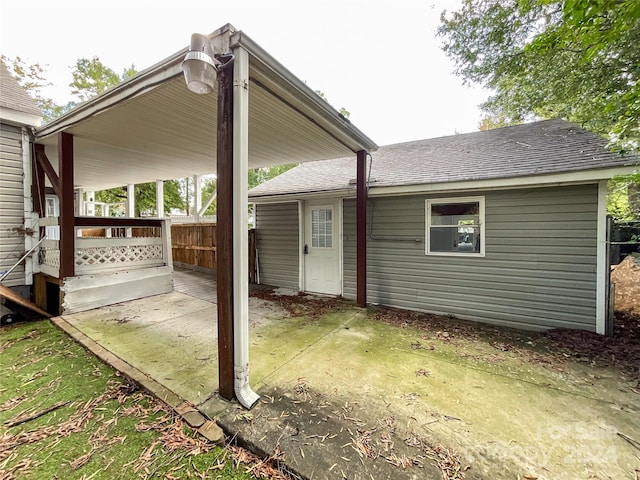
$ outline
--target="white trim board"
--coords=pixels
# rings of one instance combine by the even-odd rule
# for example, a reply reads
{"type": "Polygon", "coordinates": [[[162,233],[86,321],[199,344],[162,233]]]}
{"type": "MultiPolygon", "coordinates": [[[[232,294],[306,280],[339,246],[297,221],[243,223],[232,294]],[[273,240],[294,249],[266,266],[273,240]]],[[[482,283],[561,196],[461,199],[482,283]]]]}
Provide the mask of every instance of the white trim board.
{"type": "MultiPolygon", "coordinates": [[[[532,176],[465,181],[393,186],[371,186],[368,192],[368,197],[389,196],[395,196],[411,194],[426,194],[437,193],[442,194],[494,190],[537,188],[597,183],[602,180],[607,180],[617,175],[631,174],[639,170],[638,165],[612,168],[532,176]]],[[[287,194],[271,195],[259,197],[253,197],[249,200],[254,203],[284,203],[293,201],[300,198],[309,199],[307,198],[319,199],[329,197],[351,198],[356,196],[355,188],[344,188],[334,190],[318,192],[299,192],[287,194]]]]}
{"type": "Polygon", "coordinates": [[[606,287],[606,276],[611,273],[606,271],[607,262],[606,257],[607,246],[606,243],[606,227],[607,205],[607,181],[602,180],[598,185],[597,222],[597,242],[596,265],[596,333],[603,335],[606,333],[606,327],[607,309],[606,300],[607,296],[606,287]]]}

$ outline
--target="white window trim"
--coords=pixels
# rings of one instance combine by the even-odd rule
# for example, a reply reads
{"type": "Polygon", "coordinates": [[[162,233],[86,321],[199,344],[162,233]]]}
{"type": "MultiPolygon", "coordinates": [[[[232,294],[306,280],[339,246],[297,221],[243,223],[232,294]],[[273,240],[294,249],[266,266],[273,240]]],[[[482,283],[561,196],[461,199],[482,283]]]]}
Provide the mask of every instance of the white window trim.
{"type": "Polygon", "coordinates": [[[486,240],[485,229],[485,196],[470,196],[468,197],[456,197],[434,198],[425,200],[425,254],[431,256],[446,256],[469,257],[484,257],[486,240]],[[468,252],[430,252],[430,246],[431,209],[431,204],[441,204],[470,203],[473,202],[479,202],[480,249],[480,253],[468,252]]]}

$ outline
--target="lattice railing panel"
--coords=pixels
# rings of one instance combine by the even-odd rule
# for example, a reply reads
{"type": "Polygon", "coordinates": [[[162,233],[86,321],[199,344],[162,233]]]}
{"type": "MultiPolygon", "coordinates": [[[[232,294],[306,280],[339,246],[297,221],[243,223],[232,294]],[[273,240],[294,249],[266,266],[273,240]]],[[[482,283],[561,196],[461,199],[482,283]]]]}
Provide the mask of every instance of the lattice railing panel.
{"type": "Polygon", "coordinates": [[[163,246],[158,244],[152,244],[148,245],[121,245],[88,247],[76,250],[75,260],[77,270],[81,271],[107,269],[128,267],[160,265],[164,264],[163,255],[163,246]]]}
{"type": "Polygon", "coordinates": [[[59,269],[60,265],[60,249],[44,248],[40,248],[39,259],[39,264],[48,266],[55,269],[59,269]]]}

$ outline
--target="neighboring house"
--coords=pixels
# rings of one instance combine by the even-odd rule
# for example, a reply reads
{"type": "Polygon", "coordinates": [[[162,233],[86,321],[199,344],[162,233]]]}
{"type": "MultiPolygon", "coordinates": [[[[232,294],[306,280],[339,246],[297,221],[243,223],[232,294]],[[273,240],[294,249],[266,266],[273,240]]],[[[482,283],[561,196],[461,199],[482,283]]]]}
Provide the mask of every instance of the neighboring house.
{"type": "MultiPolygon", "coordinates": [[[[10,74],[4,65],[0,62],[0,277],[14,266],[23,255],[35,242],[33,233],[31,194],[31,169],[30,138],[32,128],[40,125],[42,116],[34,101],[10,74]]],[[[12,287],[22,295],[29,298],[33,267],[31,257],[19,265],[2,281],[3,285],[12,287]]]]}
{"type": "MultiPolygon", "coordinates": [[[[538,330],[559,327],[583,329],[604,333],[607,309],[606,218],[606,180],[618,173],[632,172],[639,159],[610,152],[602,139],[568,122],[557,119],[480,132],[383,146],[371,156],[367,212],[367,302],[430,312],[518,328],[538,330]]],[[[261,283],[311,292],[355,297],[356,234],[355,161],[351,158],[306,163],[252,189],[249,194],[256,207],[257,245],[261,283]]]]}

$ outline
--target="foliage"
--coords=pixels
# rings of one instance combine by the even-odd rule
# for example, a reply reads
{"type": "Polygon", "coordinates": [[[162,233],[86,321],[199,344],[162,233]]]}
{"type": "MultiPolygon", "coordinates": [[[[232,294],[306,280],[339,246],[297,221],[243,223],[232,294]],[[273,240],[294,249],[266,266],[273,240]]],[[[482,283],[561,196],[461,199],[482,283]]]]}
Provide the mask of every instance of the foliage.
{"type": "Polygon", "coordinates": [[[608,135],[621,148],[637,149],[640,141],[640,3],[636,0],[464,0],[461,9],[450,14],[442,13],[439,34],[444,40],[443,50],[456,62],[456,72],[468,82],[481,84],[495,92],[481,107],[490,115],[513,124],[532,118],[563,117],[602,135],[608,135]]]}
{"type": "MultiPolygon", "coordinates": [[[[210,178],[205,178],[202,185],[201,192],[201,200],[203,205],[216,190],[217,188],[217,184],[216,179],[210,178]]],[[[213,201],[209,207],[205,210],[204,215],[208,216],[215,215],[217,211],[217,198],[213,200],[213,201]]]]}
{"type": "Polygon", "coordinates": [[[285,164],[269,167],[263,167],[249,170],[248,179],[248,188],[250,189],[275,177],[297,166],[297,164],[285,164]]]}
{"type": "MultiPolygon", "coordinates": [[[[154,181],[142,184],[136,184],[134,188],[135,202],[135,216],[138,217],[142,214],[147,215],[157,215],[156,208],[156,185],[154,181]]],[[[180,209],[184,208],[184,201],[181,194],[179,181],[175,180],[164,181],[164,213],[169,213],[172,208],[180,209]]],[[[97,202],[102,202],[111,204],[125,202],[127,198],[127,191],[126,187],[118,187],[110,189],[96,192],[95,198],[97,202]]],[[[112,215],[116,214],[116,210],[111,210],[112,215]]]]}
{"type": "Polygon", "coordinates": [[[619,176],[610,180],[608,185],[607,212],[612,217],[615,222],[620,222],[631,221],[640,219],[640,173],[635,174],[619,176]]]}
{"type": "Polygon", "coordinates": [[[72,94],[78,97],[81,102],[86,101],[102,93],[112,86],[116,85],[126,78],[137,74],[135,67],[132,65],[123,71],[122,75],[119,75],[100,61],[98,57],[93,57],[92,59],[82,58],[77,60],[72,72],[73,81],[69,85],[72,89],[72,94]]]}

